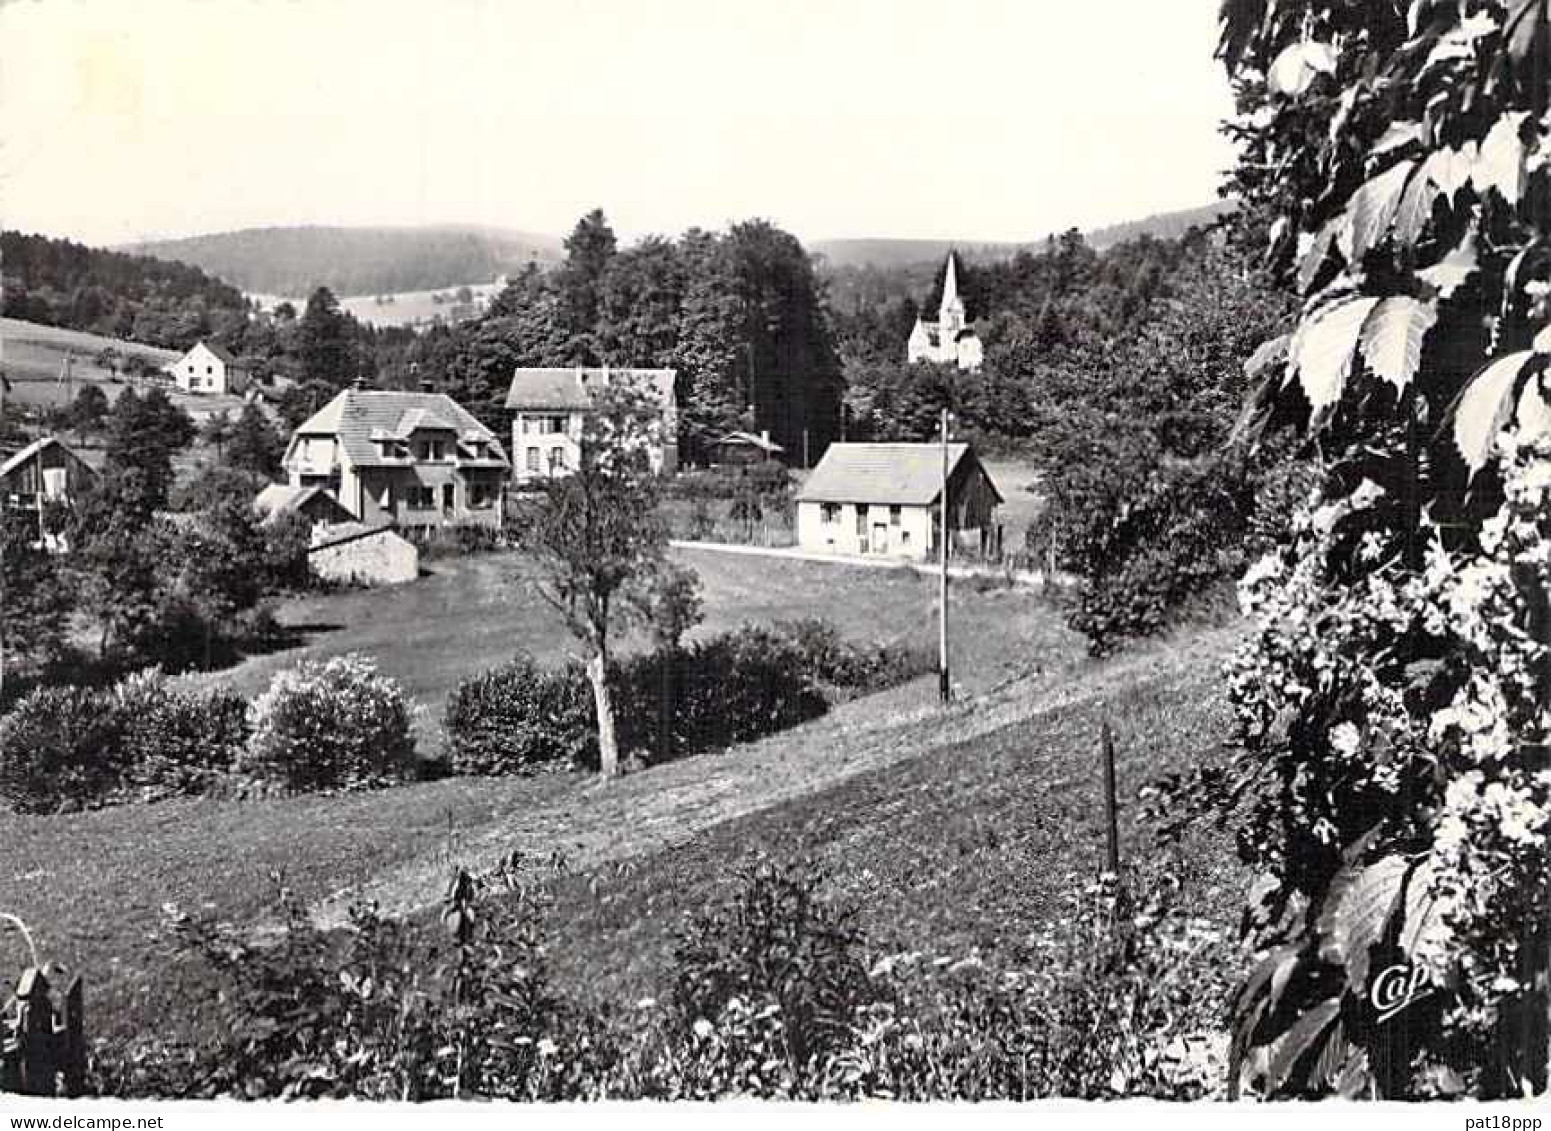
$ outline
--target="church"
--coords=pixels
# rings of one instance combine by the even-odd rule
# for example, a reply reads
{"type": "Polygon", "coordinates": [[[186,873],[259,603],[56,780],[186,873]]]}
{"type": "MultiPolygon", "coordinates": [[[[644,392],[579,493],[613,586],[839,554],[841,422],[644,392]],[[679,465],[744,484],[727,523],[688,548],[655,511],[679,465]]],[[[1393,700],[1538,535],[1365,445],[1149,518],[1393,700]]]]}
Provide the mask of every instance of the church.
{"type": "Polygon", "coordinates": [[[925,322],[918,316],[908,342],[908,362],[913,363],[921,361],[956,364],[961,370],[978,371],[983,361],[982,343],[972,328],[967,324],[965,306],[958,293],[956,274],[956,253],[950,251],[947,259],[942,297],[937,322],[925,322]]]}

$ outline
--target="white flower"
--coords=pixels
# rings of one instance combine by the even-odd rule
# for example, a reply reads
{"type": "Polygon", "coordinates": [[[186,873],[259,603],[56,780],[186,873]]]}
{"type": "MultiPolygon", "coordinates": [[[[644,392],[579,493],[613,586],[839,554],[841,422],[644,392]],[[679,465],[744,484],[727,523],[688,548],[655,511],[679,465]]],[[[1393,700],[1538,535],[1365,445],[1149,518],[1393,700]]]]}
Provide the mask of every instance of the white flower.
{"type": "Polygon", "coordinates": [[[704,1018],[697,1018],[692,1027],[694,1033],[696,1037],[702,1040],[709,1039],[714,1031],[714,1027],[709,1021],[704,1018]]]}
{"type": "Polygon", "coordinates": [[[546,1037],[539,1040],[536,1047],[540,1056],[547,1057],[554,1055],[558,1051],[558,1047],[554,1041],[546,1037]]]}
{"type": "Polygon", "coordinates": [[[1361,733],[1354,723],[1347,721],[1338,725],[1330,731],[1329,740],[1332,748],[1347,758],[1357,754],[1361,744],[1361,733]]]}

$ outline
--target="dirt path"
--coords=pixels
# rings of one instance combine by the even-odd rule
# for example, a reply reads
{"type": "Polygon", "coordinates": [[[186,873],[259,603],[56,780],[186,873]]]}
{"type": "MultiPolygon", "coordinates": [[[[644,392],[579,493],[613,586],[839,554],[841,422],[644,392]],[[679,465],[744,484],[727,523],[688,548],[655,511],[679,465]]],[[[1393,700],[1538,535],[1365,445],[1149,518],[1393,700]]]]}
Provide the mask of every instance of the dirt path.
{"type": "MultiPolygon", "coordinates": [[[[583,868],[633,857],[684,842],[710,826],[822,790],[849,777],[915,757],[942,746],[963,743],[1074,705],[1113,697],[1117,714],[1124,713],[1123,690],[1175,667],[1219,663],[1241,631],[1237,626],[1197,632],[1175,644],[1156,643],[1121,658],[1069,671],[1015,676],[989,692],[943,709],[929,703],[934,676],[842,706],[821,720],[743,747],[729,755],[691,758],[608,784],[589,783],[548,802],[465,833],[458,853],[465,867],[487,869],[512,850],[541,857],[560,847],[572,867],[583,868]]],[[[446,881],[447,863],[441,853],[404,862],[361,885],[340,891],[319,903],[314,916],[325,926],[341,925],[352,902],[375,901],[385,914],[404,915],[431,906],[439,899],[446,881]]]]}

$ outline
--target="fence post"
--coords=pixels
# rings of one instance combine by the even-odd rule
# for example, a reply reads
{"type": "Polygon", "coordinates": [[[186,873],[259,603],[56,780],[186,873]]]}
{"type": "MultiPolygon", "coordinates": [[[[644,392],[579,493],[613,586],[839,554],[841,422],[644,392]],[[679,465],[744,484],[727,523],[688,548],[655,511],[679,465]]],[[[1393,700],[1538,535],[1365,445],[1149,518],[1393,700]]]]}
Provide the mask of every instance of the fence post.
{"type": "Polygon", "coordinates": [[[85,1090],[86,1058],[84,1011],[84,991],[81,975],[76,975],[69,984],[63,1002],[61,1066],[64,1093],[67,1098],[78,1098],[85,1090]]]}
{"type": "Polygon", "coordinates": [[[1102,726],[1102,763],[1104,802],[1106,823],[1106,869],[1118,876],[1120,869],[1114,751],[1113,734],[1107,719],[1102,726]]]}
{"type": "Polygon", "coordinates": [[[55,1091],[55,1066],[53,1032],[54,1016],[47,977],[35,967],[28,967],[19,981],[16,993],[20,1006],[16,1035],[19,1043],[19,1094],[52,1097],[55,1091]]]}

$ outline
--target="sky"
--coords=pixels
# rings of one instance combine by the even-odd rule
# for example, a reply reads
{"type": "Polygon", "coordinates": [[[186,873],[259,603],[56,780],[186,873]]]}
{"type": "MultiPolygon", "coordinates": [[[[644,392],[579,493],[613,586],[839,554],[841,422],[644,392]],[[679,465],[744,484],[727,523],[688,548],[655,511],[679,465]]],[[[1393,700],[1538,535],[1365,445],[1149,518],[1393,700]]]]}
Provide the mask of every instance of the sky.
{"type": "Polygon", "coordinates": [[[763,216],[807,240],[846,237],[1026,240],[1072,226],[1089,228],[1209,202],[1233,152],[1216,128],[1231,107],[1227,83],[1212,58],[1217,0],[545,0],[0,0],[0,225],[103,244],[267,225],[475,223],[562,235],[588,209],[601,206],[625,239],[763,216]]]}

